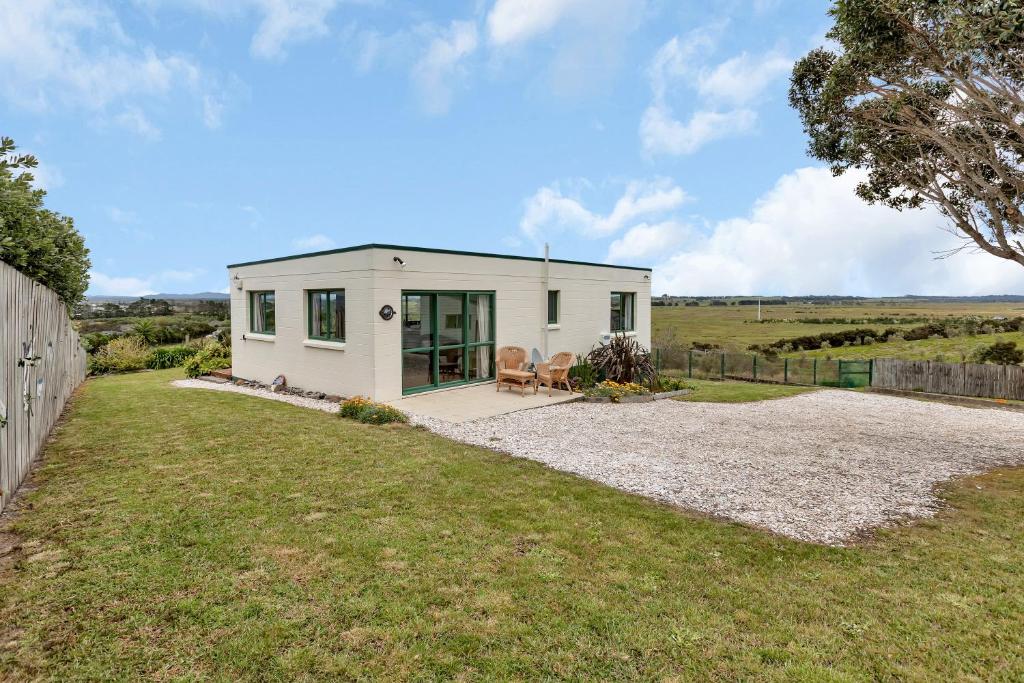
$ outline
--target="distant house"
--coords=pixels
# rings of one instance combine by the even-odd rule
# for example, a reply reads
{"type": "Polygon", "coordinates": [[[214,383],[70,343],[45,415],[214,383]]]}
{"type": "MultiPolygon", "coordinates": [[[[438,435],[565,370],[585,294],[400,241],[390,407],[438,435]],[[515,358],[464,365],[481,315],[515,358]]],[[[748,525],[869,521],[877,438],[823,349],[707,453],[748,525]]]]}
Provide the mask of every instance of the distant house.
{"type": "Polygon", "coordinates": [[[366,245],[230,265],[233,375],[268,383],[282,373],[290,385],[344,396],[361,395],[387,401],[406,394],[493,380],[495,349],[506,344],[538,349],[545,358],[559,351],[584,353],[616,332],[633,336],[646,347],[650,346],[651,269],[647,268],[377,244],[366,245]]]}

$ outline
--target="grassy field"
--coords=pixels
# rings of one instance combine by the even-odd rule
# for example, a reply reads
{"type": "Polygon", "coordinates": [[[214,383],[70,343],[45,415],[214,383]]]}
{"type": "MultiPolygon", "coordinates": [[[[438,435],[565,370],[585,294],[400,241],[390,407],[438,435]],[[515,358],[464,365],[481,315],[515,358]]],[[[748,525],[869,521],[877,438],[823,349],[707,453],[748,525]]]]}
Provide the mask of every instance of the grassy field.
{"type": "Polygon", "coordinates": [[[851,346],[786,354],[792,357],[847,359],[894,358],[909,360],[938,360],[955,363],[969,361],[974,350],[1001,341],[1015,341],[1020,348],[1024,348],[1024,332],[985,335],[966,336],[943,339],[927,339],[914,341],[890,342],[865,346],[851,346]]]}
{"type": "Polygon", "coordinates": [[[89,680],[566,679],[846,681],[983,679],[1020,680],[1024,675],[1024,516],[1024,471],[1000,471],[953,486],[939,516],[843,550],[809,545],[667,507],[522,460],[444,440],[415,427],[367,427],[326,414],[245,396],[169,387],[176,370],[89,380],[48,447],[36,482],[12,528],[22,548],[0,559],[0,680],[89,680]]]}
{"type": "MultiPolygon", "coordinates": [[[[969,315],[983,317],[1002,315],[1010,318],[1024,315],[1024,304],[1011,303],[999,304],[890,303],[875,301],[859,306],[797,305],[762,307],[764,319],[787,321],[756,323],[757,306],[652,307],[652,335],[654,345],[704,343],[717,345],[726,351],[747,352],[750,344],[767,344],[777,340],[862,327],[874,328],[880,331],[888,327],[910,328],[923,323],[917,321],[904,323],[846,323],[824,324],[798,322],[802,318],[848,318],[854,321],[866,318],[889,317],[894,320],[927,318],[934,320],[957,318],[969,315]]],[[[792,357],[859,359],[886,357],[913,360],[942,360],[946,362],[960,362],[969,358],[975,349],[1000,341],[1013,341],[1024,349],[1024,332],[1006,333],[913,341],[877,343],[869,346],[853,346],[787,354],[792,357]]]]}
{"type": "Polygon", "coordinates": [[[764,319],[789,320],[785,322],[757,323],[757,306],[652,307],[652,337],[656,346],[662,341],[674,338],[676,342],[689,344],[695,342],[716,344],[735,350],[745,350],[750,344],[765,344],[781,339],[860,327],[875,327],[880,331],[888,327],[912,327],[921,323],[849,324],[815,324],[799,323],[798,319],[815,318],[861,318],[890,317],[894,319],[927,317],[938,320],[973,315],[984,317],[999,315],[1014,317],[1024,315],[1024,303],[995,304],[991,303],[964,304],[885,302],[881,300],[854,306],[804,305],[766,306],[761,308],[764,319]]]}
{"type": "Polygon", "coordinates": [[[695,402],[737,403],[768,400],[793,396],[815,390],[809,387],[729,381],[713,381],[692,379],[687,381],[693,388],[691,393],[675,398],[680,401],[695,402]]]}

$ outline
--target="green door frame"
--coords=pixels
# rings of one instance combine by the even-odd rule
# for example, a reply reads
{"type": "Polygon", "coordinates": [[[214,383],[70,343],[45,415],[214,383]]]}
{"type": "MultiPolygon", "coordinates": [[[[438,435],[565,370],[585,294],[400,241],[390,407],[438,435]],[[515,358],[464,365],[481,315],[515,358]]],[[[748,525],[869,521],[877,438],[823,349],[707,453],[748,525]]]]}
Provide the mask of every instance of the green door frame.
{"type": "Polygon", "coordinates": [[[400,354],[430,352],[433,370],[431,384],[410,388],[403,388],[402,395],[425,392],[441,388],[491,381],[494,377],[496,316],[496,299],[494,290],[402,290],[401,295],[403,301],[406,296],[430,296],[433,346],[412,348],[401,348],[400,354]],[[462,344],[439,345],[439,309],[437,301],[439,295],[456,295],[462,297],[462,344]],[[490,297],[490,320],[489,341],[479,342],[470,342],[469,325],[469,295],[484,295],[490,297]],[[451,349],[463,349],[463,378],[440,383],[440,352],[451,349]],[[469,380],[469,350],[489,345],[492,349],[490,365],[487,377],[469,380]]]}

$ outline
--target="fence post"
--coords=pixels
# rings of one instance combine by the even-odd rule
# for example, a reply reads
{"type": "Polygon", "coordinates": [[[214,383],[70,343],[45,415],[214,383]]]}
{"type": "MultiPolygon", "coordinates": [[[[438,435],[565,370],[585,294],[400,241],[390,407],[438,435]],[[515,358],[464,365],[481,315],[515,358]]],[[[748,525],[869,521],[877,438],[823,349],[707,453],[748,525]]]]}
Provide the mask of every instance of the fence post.
{"type": "Polygon", "coordinates": [[[788,357],[784,359],[784,384],[788,384],[788,357]]]}
{"type": "Polygon", "coordinates": [[[840,388],[843,386],[843,360],[839,359],[837,368],[837,381],[840,388]]]}
{"type": "Polygon", "coordinates": [[[688,352],[688,376],[691,380],[693,376],[693,357],[692,355],[693,351],[691,348],[688,352]]]}
{"type": "Polygon", "coordinates": [[[721,351],[720,356],[720,377],[723,381],[725,377],[725,353],[721,351]]]}
{"type": "Polygon", "coordinates": [[[752,377],[755,382],[757,379],[757,354],[753,354],[753,368],[752,377]]]}
{"type": "Polygon", "coordinates": [[[873,384],[873,366],[874,360],[873,358],[869,360],[868,379],[869,377],[868,385],[870,388],[873,384]]]}
{"type": "Polygon", "coordinates": [[[817,385],[817,360],[816,356],[813,360],[813,374],[812,385],[817,385]]]}

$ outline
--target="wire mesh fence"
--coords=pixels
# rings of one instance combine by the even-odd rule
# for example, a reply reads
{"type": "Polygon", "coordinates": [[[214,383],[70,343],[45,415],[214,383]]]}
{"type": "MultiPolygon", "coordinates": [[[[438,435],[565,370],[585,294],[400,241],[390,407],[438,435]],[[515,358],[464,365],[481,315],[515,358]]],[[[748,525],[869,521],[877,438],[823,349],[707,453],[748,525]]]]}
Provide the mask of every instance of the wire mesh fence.
{"type": "Polygon", "coordinates": [[[659,371],[672,371],[685,377],[696,379],[759,381],[774,383],[842,387],[857,387],[870,386],[873,372],[873,361],[808,358],[783,358],[760,355],[712,350],[670,348],[655,348],[655,360],[659,371]]]}

